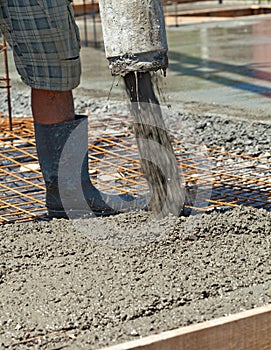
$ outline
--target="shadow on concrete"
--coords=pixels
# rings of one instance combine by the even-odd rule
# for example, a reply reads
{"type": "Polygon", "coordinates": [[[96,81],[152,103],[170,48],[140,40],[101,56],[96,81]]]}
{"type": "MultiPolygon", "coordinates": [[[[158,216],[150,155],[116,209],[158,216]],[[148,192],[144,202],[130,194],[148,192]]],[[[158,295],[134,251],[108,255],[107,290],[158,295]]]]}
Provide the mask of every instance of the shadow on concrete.
{"type": "Polygon", "coordinates": [[[257,84],[257,80],[271,82],[271,73],[269,72],[260,71],[254,68],[255,63],[244,65],[237,65],[216,61],[203,59],[180,53],[171,51],[169,54],[169,69],[178,75],[193,76],[225,86],[229,86],[234,89],[246,91],[268,97],[271,97],[271,88],[263,86],[257,84]],[[221,76],[221,73],[241,75],[242,81],[225,76],[221,76]],[[250,79],[255,77],[255,83],[246,81],[244,79],[250,79]]]}

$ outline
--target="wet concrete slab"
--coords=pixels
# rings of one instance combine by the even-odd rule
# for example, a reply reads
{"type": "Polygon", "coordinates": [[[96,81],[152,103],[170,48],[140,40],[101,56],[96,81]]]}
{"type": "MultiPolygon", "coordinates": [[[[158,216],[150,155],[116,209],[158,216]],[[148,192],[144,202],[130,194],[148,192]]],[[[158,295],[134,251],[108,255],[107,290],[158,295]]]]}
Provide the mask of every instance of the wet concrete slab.
{"type": "MultiPolygon", "coordinates": [[[[231,117],[250,118],[268,121],[270,116],[271,76],[271,15],[258,15],[220,21],[198,22],[167,27],[167,33],[169,45],[169,66],[167,78],[161,79],[165,98],[165,103],[178,106],[179,110],[197,113],[212,113],[226,115],[231,117]]],[[[77,20],[80,28],[82,40],[82,53],[83,73],[80,87],[74,91],[76,97],[82,95],[92,98],[108,98],[109,94],[111,99],[126,99],[122,79],[112,77],[109,71],[103,48],[101,26],[97,20],[95,29],[90,15],[87,21],[87,31],[85,31],[83,17],[77,20]],[[89,46],[85,47],[87,41],[89,46]],[[96,41],[96,48],[93,42],[96,41]]],[[[21,86],[18,75],[15,71],[13,63],[10,59],[10,70],[12,87],[21,86]]],[[[0,72],[4,72],[2,59],[0,65],[0,72]]]]}
{"type": "Polygon", "coordinates": [[[257,119],[268,119],[270,115],[270,74],[271,62],[270,15],[247,17],[232,20],[186,25],[176,28],[170,27],[168,31],[170,50],[169,55],[170,61],[168,83],[168,91],[170,99],[175,102],[194,105],[217,113],[247,117],[252,115],[257,119]]]}

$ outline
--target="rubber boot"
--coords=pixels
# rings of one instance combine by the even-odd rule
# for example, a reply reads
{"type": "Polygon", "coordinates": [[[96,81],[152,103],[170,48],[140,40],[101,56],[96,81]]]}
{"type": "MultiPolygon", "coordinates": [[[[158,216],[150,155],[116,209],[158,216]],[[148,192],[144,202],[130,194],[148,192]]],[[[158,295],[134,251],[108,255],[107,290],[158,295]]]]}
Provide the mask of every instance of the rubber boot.
{"type": "Polygon", "coordinates": [[[53,218],[76,218],[94,216],[105,216],[128,211],[143,209],[146,205],[146,198],[136,198],[130,195],[113,195],[100,192],[93,185],[90,180],[88,170],[88,118],[85,116],[76,116],[76,120],[47,125],[35,123],[35,132],[37,152],[41,169],[46,186],[46,206],[48,211],[48,215],[53,218]]]}

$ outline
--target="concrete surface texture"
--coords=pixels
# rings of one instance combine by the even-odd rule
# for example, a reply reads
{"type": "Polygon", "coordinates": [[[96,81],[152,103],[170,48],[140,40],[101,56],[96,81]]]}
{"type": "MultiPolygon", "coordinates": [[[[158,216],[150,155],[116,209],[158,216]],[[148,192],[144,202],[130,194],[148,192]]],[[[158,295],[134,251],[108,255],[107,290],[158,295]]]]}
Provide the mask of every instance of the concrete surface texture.
{"type": "MultiPolygon", "coordinates": [[[[120,342],[233,313],[270,303],[271,297],[270,275],[271,213],[264,210],[245,207],[238,207],[227,211],[177,218],[170,216],[158,221],[147,212],[129,213],[106,218],[73,221],[59,220],[32,223],[5,225],[0,228],[0,310],[0,349],[26,349],[30,347],[49,350],[64,348],[77,349],[97,349],[103,346],[120,342]]],[[[172,113],[168,122],[171,126],[176,125],[175,136],[183,140],[185,130],[193,128],[205,145],[250,153],[256,150],[258,155],[268,152],[271,138],[271,126],[265,123],[229,120],[220,117],[172,113]],[[180,119],[184,121],[184,129],[178,129],[180,119]]]]}
{"type": "Polygon", "coordinates": [[[162,4],[160,1],[150,2],[150,6],[146,9],[146,3],[143,1],[132,1],[128,2],[124,0],[117,0],[106,1],[100,0],[99,5],[100,9],[103,32],[104,43],[106,55],[109,58],[122,56],[128,53],[137,54],[145,53],[155,51],[163,51],[167,50],[167,45],[162,4]],[[116,12],[116,7],[119,10],[116,12]]]}
{"type": "Polygon", "coordinates": [[[144,246],[124,248],[97,243],[80,229],[89,226],[88,232],[97,232],[102,228],[104,236],[113,237],[116,232],[122,231],[122,237],[137,228],[139,233],[143,233],[148,214],[140,213],[76,223],[63,220],[31,224],[7,225],[1,228],[1,284],[0,343],[1,349],[27,349],[31,347],[39,349],[97,349],[103,346],[120,342],[233,313],[269,303],[271,296],[270,273],[270,215],[261,210],[245,208],[237,208],[223,215],[216,213],[203,216],[190,233],[186,228],[186,219],[169,217],[159,222],[160,229],[163,233],[157,240],[144,246]]]}
{"type": "MultiPolygon", "coordinates": [[[[7,349],[91,349],[190,324],[270,303],[271,298],[270,275],[271,213],[264,210],[245,207],[238,207],[227,211],[177,218],[170,216],[155,223],[148,212],[130,213],[107,218],[73,221],[58,220],[0,226],[0,348],[7,349]]],[[[175,131],[175,136],[181,140],[184,132],[192,128],[199,140],[209,146],[257,154],[270,152],[271,128],[269,123],[270,69],[270,15],[228,21],[197,24],[168,28],[170,66],[163,87],[165,94],[164,103],[175,105],[165,123],[175,131]]],[[[101,44],[96,48],[82,47],[83,72],[82,84],[75,92],[77,110],[91,113],[108,113],[108,93],[113,82],[110,105],[115,112],[123,112],[122,103],[127,98],[121,81],[112,80],[101,44]]],[[[14,113],[18,115],[29,114],[29,89],[22,86],[11,63],[14,113]]],[[[0,101],[3,111],[5,107],[5,92],[2,88],[0,101]]],[[[101,38],[101,31],[97,24],[98,45],[101,38]]],[[[83,20],[79,20],[80,29],[84,35],[83,20]]],[[[93,32],[89,27],[89,42],[93,32]]]]}

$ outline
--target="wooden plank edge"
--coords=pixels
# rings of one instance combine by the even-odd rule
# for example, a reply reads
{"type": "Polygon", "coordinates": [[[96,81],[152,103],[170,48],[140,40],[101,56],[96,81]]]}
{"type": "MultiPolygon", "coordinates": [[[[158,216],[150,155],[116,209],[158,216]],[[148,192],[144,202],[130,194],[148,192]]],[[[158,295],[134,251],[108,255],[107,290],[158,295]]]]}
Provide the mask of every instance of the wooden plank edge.
{"type": "Polygon", "coordinates": [[[245,311],[239,313],[184,327],[154,335],[149,336],[139,339],[100,349],[101,350],[193,350],[271,350],[271,304],[268,305],[245,311]]]}

